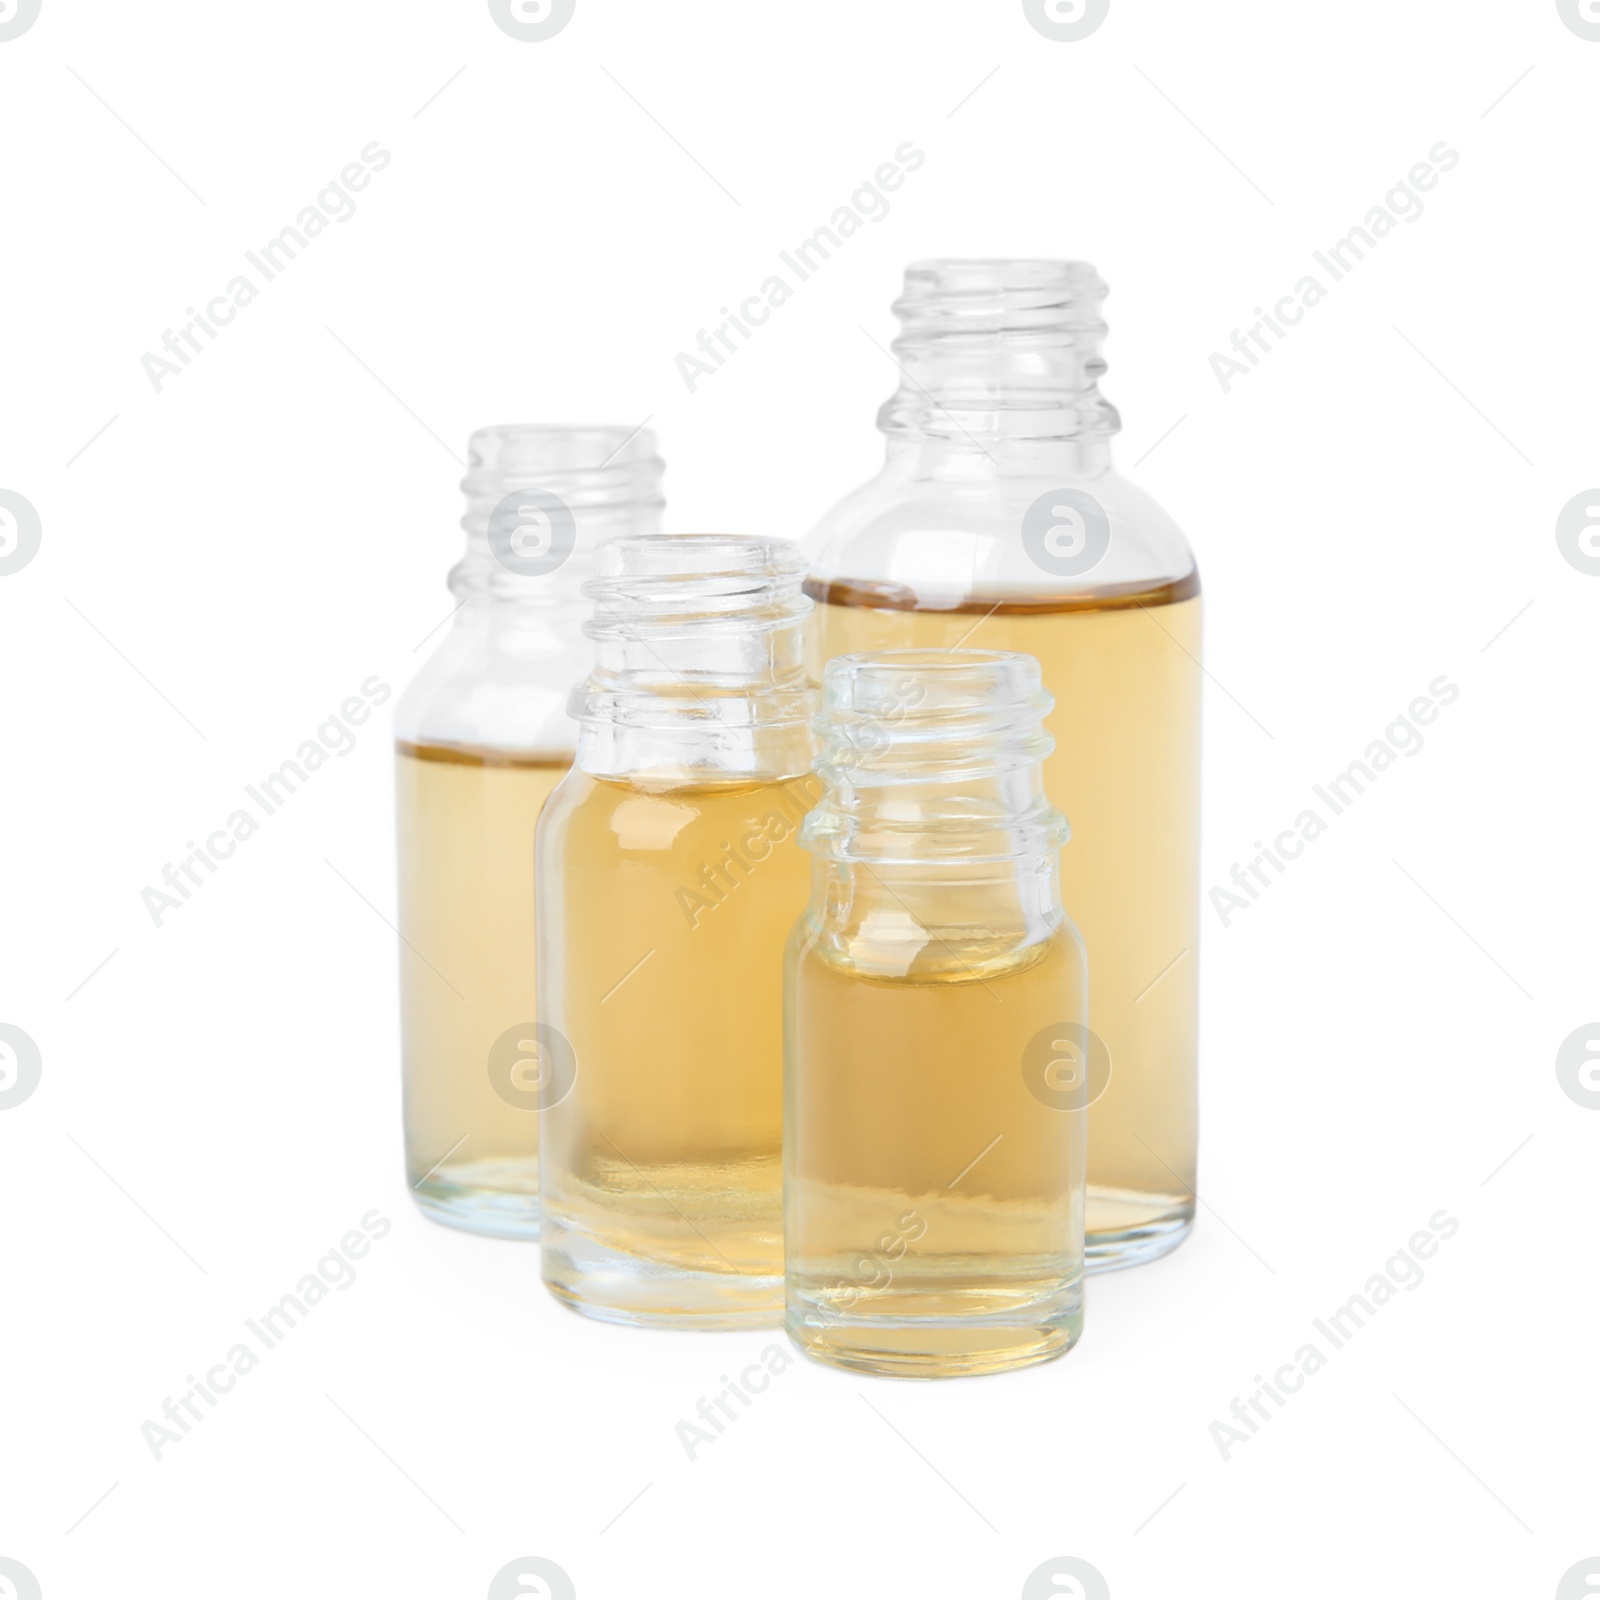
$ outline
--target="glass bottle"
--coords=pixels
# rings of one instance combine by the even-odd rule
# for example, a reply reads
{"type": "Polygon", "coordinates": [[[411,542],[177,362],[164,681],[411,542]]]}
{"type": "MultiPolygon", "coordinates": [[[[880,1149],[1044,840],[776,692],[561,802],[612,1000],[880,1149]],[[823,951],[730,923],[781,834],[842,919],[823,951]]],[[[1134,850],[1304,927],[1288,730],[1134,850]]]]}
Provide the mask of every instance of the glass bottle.
{"type": "Polygon", "coordinates": [[[1059,860],[1068,825],[1046,798],[1041,764],[1052,747],[1042,723],[1051,703],[1033,656],[956,649],[836,656],[825,668],[818,768],[827,788],[800,835],[814,857],[812,898],[787,953],[785,1085],[785,1217],[788,1332],[806,1352],[831,1364],[890,1375],[945,1376],[1005,1370],[1062,1355],[1082,1330],[1086,1108],[1092,1067],[1083,943],[1061,905],[1059,860]]]}
{"type": "Polygon", "coordinates": [[[448,578],[458,603],[445,636],[396,707],[397,813],[405,1145],[408,1182],[424,1214],[454,1226],[506,1237],[537,1238],[540,1067],[532,1042],[535,1017],[533,836],[539,807],[571,763],[576,737],[566,698],[589,669],[593,649],[580,630],[589,609],[579,593],[601,542],[621,534],[655,531],[660,521],[662,464],[648,432],[610,427],[497,426],[472,434],[465,480],[467,550],[448,578]]]}
{"type": "Polygon", "coordinates": [[[1091,266],[1076,262],[937,260],[907,268],[895,349],[904,381],[879,414],[888,454],[880,476],[842,501],[804,542],[811,564],[813,678],[827,659],[847,652],[966,644],[1035,655],[1056,705],[1046,724],[1056,747],[1044,770],[1050,801],[1071,819],[1075,839],[1062,858],[1063,893],[1086,942],[1094,986],[1095,1029],[1110,1052],[1111,1080],[1090,1110],[1087,1227],[1090,1270],[1131,1264],[1173,1249],[1192,1224],[1196,1165],[1200,584],[1192,552],[1170,517],[1111,468],[1110,439],[1121,423],[1100,393],[1103,286],[1091,266]]]}
{"type": "Polygon", "coordinates": [[[571,701],[581,731],[574,767],[554,791],[538,825],[538,1012],[559,1085],[541,1123],[544,1281],[569,1306],[606,1321],[709,1327],[775,1325],[782,1317],[781,1145],[782,957],[786,937],[807,901],[809,866],[795,835],[819,787],[810,773],[812,692],[804,674],[804,562],[793,544],[746,538],[685,535],[615,540],[602,551],[592,583],[596,668],[571,701]]]}

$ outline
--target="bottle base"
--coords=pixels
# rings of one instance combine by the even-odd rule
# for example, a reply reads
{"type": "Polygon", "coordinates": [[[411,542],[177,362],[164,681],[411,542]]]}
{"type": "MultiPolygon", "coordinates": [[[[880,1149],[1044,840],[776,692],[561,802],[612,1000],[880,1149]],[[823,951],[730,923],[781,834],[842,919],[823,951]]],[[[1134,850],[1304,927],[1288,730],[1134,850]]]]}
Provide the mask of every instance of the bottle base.
{"type": "Polygon", "coordinates": [[[667,1264],[621,1251],[588,1235],[546,1220],[542,1254],[544,1284],[566,1307],[592,1319],[616,1325],[710,1331],[776,1327],[782,1323],[784,1286],[781,1274],[747,1274],[700,1270],[667,1264]]]}
{"type": "Polygon", "coordinates": [[[413,1199],[424,1216],[441,1225],[490,1237],[536,1242],[540,1236],[540,1210],[537,1162],[499,1161],[468,1166],[438,1168],[412,1184],[413,1199]]]}
{"type": "Polygon", "coordinates": [[[1191,1231],[1196,1208],[1192,1194],[1185,1199],[1135,1196],[1122,1191],[1090,1189],[1087,1200],[1091,1226],[1085,1237],[1085,1266],[1087,1273],[1098,1274],[1146,1264],[1174,1251],[1191,1231]]]}
{"type": "Polygon", "coordinates": [[[1037,1304],[987,1316],[948,1317],[855,1317],[791,1296],[785,1323],[787,1335],[805,1355],[823,1364],[858,1373],[901,1378],[941,1378],[985,1375],[1020,1369],[1059,1358],[1076,1345],[1082,1330],[1082,1287],[1075,1286],[1037,1304]]]}

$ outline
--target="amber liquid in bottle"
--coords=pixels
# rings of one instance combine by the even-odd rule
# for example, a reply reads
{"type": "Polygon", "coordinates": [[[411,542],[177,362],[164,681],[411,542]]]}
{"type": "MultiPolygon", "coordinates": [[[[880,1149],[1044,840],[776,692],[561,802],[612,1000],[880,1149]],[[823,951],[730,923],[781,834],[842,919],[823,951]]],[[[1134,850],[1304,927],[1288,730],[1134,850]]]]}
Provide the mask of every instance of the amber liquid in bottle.
{"type": "Polygon", "coordinates": [[[1060,1302],[1061,1263],[1074,1249],[1083,1224],[1073,1181],[1083,1162],[1081,1117],[1045,1105],[1029,1091],[1021,1067],[1031,1039],[1082,1005],[1082,951],[1070,927],[1020,951],[928,943],[900,976],[866,972],[815,940],[796,944],[788,1021],[791,1057],[806,1069],[790,1076],[787,1135],[794,1144],[787,1204],[791,1332],[813,1355],[866,1371],[953,1375],[999,1370],[1057,1353],[1077,1338],[1082,1291],[1060,1302]],[[1014,1320],[1047,1304],[1029,1343],[1014,1320]],[[839,1316],[870,1310],[876,1326],[840,1325],[839,1316]],[[993,1329],[973,1328],[973,1318],[991,1318],[993,1329]]]}
{"type": "Polygon", "coordinates": [[[693,1308],[671,1300],[677,1286],[661,1269],[693,1276],[695,1305],[725,1295],[725,1319],[774,1323],[782,1309],[782,1000],[784,943],[809,898],[810,862],[795,835],[819,788],[811,778],[654,787],[574,771],[552,803],[540,848],[562,865],[540,891],[559,933],[547,943],[560,954],[542,977],[546,1020],[568,1040],[578,1067],[573,1087],[544,1113],[543,1222],[546,1281],[559,1296],[582,1298],[590,1314],[625,1321],[663,1319],[693,1326],[693,1308]],[[657,1276],[635,1295],[619,1277],[609,1309],[593,1281],[605,1260],[647,1262],[657,1276]]]}
{"type": "Polygon", "coordinates": [[[424,1209],[474,1228],[529,1237],[538,1215],[539,1112],[511,1103],[495,1089],[488,1067],[491,1048],[502,1033],[535,1020],[534,825],[545,799],[569,768],[569,759],[400,741],[396,747],[404,1106],[408,1179],[424,1209]]]}
{"type": "Polygon", "coordinates": [[[818,604],[811,618],[811,677],[819,681],[823,663],[839,654],[890,649],[966,647],[1021,652],[1037,657],[1056,706],[1044,723],[1056,744],[1043,769],[1049,800],[1068,817],[1073,835],[1061,854],[1062,902],[1086,941],[1089,978],[1089,1025],[1110,1050],[1111,1079],[1088,1113],[1088,1258],[1092,1266],[1111,1240],[1122,1245],[1129,1263],[1151,1252],[1193,1216],[1195,1182],[1198,823],[1201,599],[1197,572],[1150,588],[1130,585],[1060,597],[965,596],[953,609],[917,609],[910,593],[889,583],[811,582],[806,590],[818,604]]]}

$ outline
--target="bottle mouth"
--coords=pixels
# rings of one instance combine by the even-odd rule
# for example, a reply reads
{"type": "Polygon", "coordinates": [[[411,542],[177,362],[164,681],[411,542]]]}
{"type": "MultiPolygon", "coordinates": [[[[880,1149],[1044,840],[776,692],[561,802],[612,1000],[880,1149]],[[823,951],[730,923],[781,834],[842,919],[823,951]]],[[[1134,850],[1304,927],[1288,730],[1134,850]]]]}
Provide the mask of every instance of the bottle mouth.
{"type": "Polygon", "coordinates": [[[1038,660],[1020,653],[976,650],[899,650],[840,656],[826,664],[816,731],[820,740],[819,771],[857,786],[944,782],[989,775],[1042,761],[1055,747],[1042,722],[1055,703],[1043,686],[1038,660]]]}
{"type": "Polygon", "coordinates": [[[1068,325],[1092,327],[1105,332],[1098,310],[1108,290],[1092,264],[1080,261],[1015,258],[935,258],[912,263],[906,268],[902,293],[892,308],[900,317],[937,316],[948,332],[988,332],[1068,325]]]}
{"type": "Polygon", "coordinates": [[[538,476],[600,470],[612,465],[627,466],[650,464],[660,467],[653,434],[644,428],[618,425],[499,424],[478,429],[469,436],[469,479],[480,473],[538,476]]]}
{"type": "Polygon", "coordinates": [[[554,497],[573,512],[621,513],[662,506],[660,479],[665,469],[652,433],[642,427],[592,425],[500,424],[479,429],[469,437],[469,465],[461,486],[469,502],[463,525],[469,533],[483,532],[494,509],[507,494],[533,488],[554,497]]]}
{"type": "Polygon", "coordinates": [[[581,592],[595,603],[595,613],[584,632],[598,641],[610,641],[647,631],[652,634],[713,631],[723,625],[739,631],[759,632],[796,628],[813,608],[801,589],[808,567],[797,546],[787,541],[725,535],[678,534],[625,536],[612,540],[596,554],[595,575],[584,584],[581,592]]]}
{"type": "Polygon", "coordinates": [[[807,727],[816,699],[804,672],[804,623],[813,606],[801,587],[808,567],[797,546],[787,541],[736,535],[623,535],[596,552],[595,573],[581,589],[596,609],[583,631],[597,643],[596,664],[587,682],[574,691],[570,710],[580,720],[657,727],[675,726],[685,720],[720,724],[726,731],[807,727]]]}
{"type": "Polygon", "coordinates": [[[660,486],[664,468],[651,433],[641,427],[504,424],[479,429],[470,436],[468,471],[461,484],[467,500],[461,524],[467,534],[467,553],[451,574],[451,590],[463,597],[478,593],[539,605],[576,604],[578,586],[592,567],[593,549],[607,537],[657,525],[664,502],[660,486]]]}
{"type": "Polygon", "coordinates": [[[824,669],[822,707],[814,725],[821,748],[815,767],[828,788],[801,828],[805,847],[835,859],[887,862],[998,862],[1059,848],[1068,836],[1067,820],[1050,805],[1042,784],[1042,762],[1055,746],[1042,724],[1053,704],[1034,657],[1011,652],[907,650],[836,657],[824,669]]]}
{"type": "Polygon", "coordinates": [[[885,432],[978,440],[986,432],[1022,439],[1058,439],[1114,434],[1121,426],[1116,410],[1099,394],[1096,384],[1107,368],[1099,347],[1107,329],[1100,310],[1108,288],[1090,263],[1064,260],[955,258],[917,261],[906,269],[902,293],[892,307],[902,326],[891,347],[902,366],[905,381],[880,412],[879,425],[885,432]]]}

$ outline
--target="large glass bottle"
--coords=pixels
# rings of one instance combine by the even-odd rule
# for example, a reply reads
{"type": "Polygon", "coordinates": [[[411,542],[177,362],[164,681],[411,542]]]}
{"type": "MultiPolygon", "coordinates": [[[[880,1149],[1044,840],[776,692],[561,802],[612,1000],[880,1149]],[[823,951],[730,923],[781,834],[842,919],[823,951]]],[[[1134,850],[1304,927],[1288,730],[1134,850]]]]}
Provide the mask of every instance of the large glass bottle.
{"type": "Polygon", "coordinates": [[[1061,903],[1058,867],[1067,824],[1045,797],[1041,765],[1051,746],[1041,721],[1051,705],[1032,656],[965,649],[836,656],[825,669],[817,769],[827,788],[800,835],[814,859],[812,902],[789,943],[785,1019],[785,1225],[788,1332],[811,1356],[855,1370],[922,1377],[987,1373],[1047,1360],[1068,1350],[1082,1329],[1086,1104],[1096,1081],[1089,1034],[1083,944],[1061,903]]]}
{"type": "Polygon", "coordinates": [[[548,1287],[570,1306],[602,1320],[700,1327],[760,1326],[781,1320],[782,964],[786,938],[806,903],[811,872],[796,834],[820,786],[810,773],[812,693],[804,675],[804,561],[791,543],[745,538],[681,535],[612,541],[591,584],[596,667],[572,700],[582,730],[573,768],[553,793],[537,827],[540,1044],[554,1071],[554,1091],[542,1119],[543,1274],[548,1287]]]}
{"type": "Polygon", "coordinates": [[[594,648],[580,631],[590,609],[579,593],[601,543],[620,534],[656,532],[662,507],[660,462],[650,433],[617,427],[498,426],[473,434],[465,489],[467,550],[448,578],[458,604],[445,637],[398,703],[396,721],[403,1079],[407,1179],[421,1209],[435,1220],[479,1232],[518,1238],[538,1237],[538,1108],[548,1093],[535,1035],[534,828],[541,805],[571,764],[577,737],[567,697],[589,670],[594,648]]]}
{"type": "Polygon", "coordinates": [[[1171,1250],[1190,1228],[1195,1201],[1196,1125],[1200,584],[1192,552],[1169,516],[1111,468],[1110,441],[1120,419],[1100,394],[1103,285],[1090,265],[1069,262],[940,260],[910,266],[896,310],[903,325],[894,346],[904,380],[878,417],[888,442],[884,471],[833,509],[804,543],[811,565],[813,678],[826,660],[847,652],[964,645],[1036,655],[1055,705],[1047,724],[1056,746],[1044,769],[1047,791],[1074,831],[1061,860],[1063,896],[1087,943],[1093,1026],[1110,1053],[1111,1079],[1089,1111],[1088,1256],[1091,1269],[1130,1264],[1171,1250]]]}

